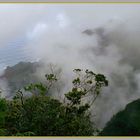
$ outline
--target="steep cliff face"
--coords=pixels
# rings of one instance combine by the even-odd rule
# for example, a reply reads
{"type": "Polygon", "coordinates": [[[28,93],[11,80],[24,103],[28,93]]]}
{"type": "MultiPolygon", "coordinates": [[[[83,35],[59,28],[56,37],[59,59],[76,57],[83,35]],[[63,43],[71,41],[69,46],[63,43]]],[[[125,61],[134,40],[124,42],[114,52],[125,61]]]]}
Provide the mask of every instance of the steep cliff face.
{"type": "Polygon", "coordinates": [[[112,118],[107,124],[103,130],[100,134],[100,135],[105,136],[140,136],[140,99],[134,101],[130,103],[129,103],[123,111],[121,111],[114,116],[112,118]]]}

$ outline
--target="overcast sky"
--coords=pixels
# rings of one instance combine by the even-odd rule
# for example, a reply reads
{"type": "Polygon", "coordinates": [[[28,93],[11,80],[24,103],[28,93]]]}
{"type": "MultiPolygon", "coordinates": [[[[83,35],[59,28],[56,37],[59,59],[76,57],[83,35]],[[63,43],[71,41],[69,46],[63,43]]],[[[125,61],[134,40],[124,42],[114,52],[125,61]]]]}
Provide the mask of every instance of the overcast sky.
{"type": "Polygon", "coordinates": [[[139,18],[140,10],[140,5],[138,4],[104,4],[50,4],[0,4],[0,47],[3,47],[9,41],[11,41],[24,36],[27,36],[27,38],[38,36],[46,30],[53,26],[53,27],[57,28],[58,27],[62,29],[65,28],[70,27],[70,26],[77,29],[85,28],[93,28],[97,26],[103,25],[113,21],[113,20],[125,22],[130,19],[136,17],[135,20],[140,20],[139,18]]]}

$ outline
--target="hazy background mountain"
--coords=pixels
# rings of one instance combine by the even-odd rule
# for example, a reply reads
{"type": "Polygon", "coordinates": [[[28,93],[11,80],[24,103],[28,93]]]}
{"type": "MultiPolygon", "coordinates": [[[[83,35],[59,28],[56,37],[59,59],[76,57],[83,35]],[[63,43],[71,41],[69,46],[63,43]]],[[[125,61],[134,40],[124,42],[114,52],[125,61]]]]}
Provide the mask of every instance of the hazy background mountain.
{"type": "Polygon", "coordinates": [[[7,92],[10,94],[6,94],[6,98],[13,98],[11,97],[15,96],[17,90],[20,89],[21,89],[26,86],[30,84],[30,83],[34,83],[39,82],[39,80],[35,75],[36,70],[39,66],[39,63],[35,62],[34,63],[28,62],[20,62],[14,66],[10,67],[10,66],[7,67],[4,72],[2,76],[1,74],[0,80],[2,81],[6,81],[8,86],[9,87],[3,88],[5,87],[1,87],[2,91],[7,92]]]}

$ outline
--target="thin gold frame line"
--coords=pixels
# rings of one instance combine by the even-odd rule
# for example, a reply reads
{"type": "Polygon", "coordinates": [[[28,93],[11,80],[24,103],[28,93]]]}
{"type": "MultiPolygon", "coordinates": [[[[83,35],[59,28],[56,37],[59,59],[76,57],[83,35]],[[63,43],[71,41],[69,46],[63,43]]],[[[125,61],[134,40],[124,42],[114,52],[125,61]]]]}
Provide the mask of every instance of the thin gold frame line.
{"type": "MultiPolygon", "coordinates": [[[[140,4],[140,2],[0,2],[0,4],[140,4]]],[[[131,137],[139,138],[140,136],[22,136],[24,137],[20,136],[0,136],[0,138],[7,138],[5,139],[10,138],[133,138],[131,137]]]]}
{"type": "Polygon", "coordinates": [[[140,4],[140,2],[0,2],[0,4],[140,4]]]}

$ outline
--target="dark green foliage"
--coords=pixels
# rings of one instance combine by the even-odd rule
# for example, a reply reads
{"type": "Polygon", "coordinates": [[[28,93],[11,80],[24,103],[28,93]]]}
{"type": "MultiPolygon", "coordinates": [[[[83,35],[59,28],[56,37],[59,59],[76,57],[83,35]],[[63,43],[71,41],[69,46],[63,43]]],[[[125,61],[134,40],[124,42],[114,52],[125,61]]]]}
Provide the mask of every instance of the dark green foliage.
{"type": "Polygon", "coordinates": [[[53,81],[57,81],[56,75],[52,74],[47,74],[45,75],[46,79],[50,81],[50,80],[53,81]]]}
{"type": "Polygon", "coordinates": [[[5,99],[0,99],[0,136],[3,136],[7,134],[7,130],[5,128],[5,119],[7,107],[7,104],[5,99]]]}
{"type": "Polygon", "coordinates": [[[39,94],[44,95],[46,94],[48,90],[47,86],[46,86],[41,83],[37,83],[39,84],[31,84],[25,87],[24,86],[25,91],[32,91],[32,92],[34,95],[36,92],[39,92],[39,94]],[[33,93],[33,90],[35,92],[33,93]]]}
{"type": "Polygon", "coordinates": [[[0,136],[6,136],[7,134],[7,130],[3,128],[1,128],[0,131],[0,136]]]}
{"type": "Polygon", "coordinates": [[[140,99],[137,100],[131,103],[126,106],[125,110],[121,111],[114,116],[113,117],[107,124],[106,126],[100,134],[100,135],[105,136],[140,136],[140,99]]]}
{"type": "Polygon", "coordinates": [[[104,86],[108,86],[108,81],[107,81],[105,76],[101,74],[96,74],[91,71],[90,71],[87,69],[84,74],[83,76],[82,72],[84,72],[80,69],[75,69],[74,72],[79,76],[77,77],[72,81],[73,85],[73,87],[71,91],[64,95],[66,96],[66,97],[69,101],[71,106],[72,106],[76,105],[81,104],[81,100],[86,96],[90,96],[92,100],[89,101],[92,103],[88,103],[89,108],[94,102],[100,93],[101,88],[104,86]]]}
{"type": "Polygon", "coordinates": [[[7,108],[6,101],[5,99],[0,99],[0,112],[4,112],[6,109],[7,108]]]}
{"type": "Polygon", "coordinates": [[[98,74],[97,75],[91,71],[87,70],[86,69],[85,74],[82,74],[83,71],[80,69],[75,69],[75,71],[78,76],[72,81],[73,87],[69,92],[65,94],[66,102],[61,102],[57,99],[55,99],[48,95],[49,90],[57,80],[56,74],[47,74],[45,75],[47,82],[47,86],[42,83],[38,83],[34,84],[32,83],[25,87],[24,90],[18,90],[12,101],[1,99],[0,102],[0,117],[2,118],[0,123],[0,135],[5,135],[12,136],[10,135],[19,136],[89,136],[93,135],[98,132],[98,130],[90,119],[90,113],[88,109],[90,108],[92,104],[96,99],[99,94],[102,86],[107,86],[107,81],[104,75],[98,74]],[[86,97],[84,96],[90,96],[92,97],[90,101],[85,102],[81,101],[86,97]],[[32,93],[32,96],[24,96],[24,91],[32,93]],[[98,89],[98,94],[97,92],[98,89]]]}
{"type": "Polygon", "coordinates": [[[28,131],[30,132],[17,133],[16,132],[15,136],[35,136],[35,134],[36,133],[32,132],[28,131]]]}
{"type": "Polygon", "coordinates": [[[84,136],[93,135],[93,133],[96,129],[94,130],[92,125],[93,125],[91,121],[90,120],[89,115],[81,115],[81,111],[82,113],[89,108],[87,107],[89,106],[81,107],[79,108],[79,112],[73,108],[69,108],[70,110],[69,112],[66,105],[65,107],[61,102],[57,100],[50,97],[45,96],[41,96],[37,95],[39,96],[33,96],[24,100],[24,104],[22,106],[22,103],[18,99],[11,101],[8,105],[8,110],[5,118],[6,124],[5,122],[5,127],[7,130],[7,135],[25,136],[25,134],[29,134],[26,132],[32,132],[31,134],[39,136],[80,136],[84,136]]]}

